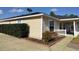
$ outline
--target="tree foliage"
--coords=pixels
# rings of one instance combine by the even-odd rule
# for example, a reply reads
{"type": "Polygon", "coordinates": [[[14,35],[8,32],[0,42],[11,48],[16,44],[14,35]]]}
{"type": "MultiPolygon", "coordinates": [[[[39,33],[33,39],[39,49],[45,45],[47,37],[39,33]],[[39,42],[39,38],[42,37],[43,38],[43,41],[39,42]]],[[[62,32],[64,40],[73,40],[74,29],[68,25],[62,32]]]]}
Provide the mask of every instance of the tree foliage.
{"type": "Polygon", "coordinates": [[[55,12],[51,11],[50,14],[50,16],[54,16],[55,17],[56,16],[55,12]]]}
{"type": "Polygon", "coordinates": [[[74,18],[75,17],[79,17],[77,15],[71,14],[70,13],[69,17],[74,18]]]}
{"type": "Polygon", "coordinates": [[[51,11],[50,13],[50,17],[51,16],[59,18],[77,18],[78,16],[79,15],[71,14],[59,15],[55,14],[55,12],[51,11]]]}

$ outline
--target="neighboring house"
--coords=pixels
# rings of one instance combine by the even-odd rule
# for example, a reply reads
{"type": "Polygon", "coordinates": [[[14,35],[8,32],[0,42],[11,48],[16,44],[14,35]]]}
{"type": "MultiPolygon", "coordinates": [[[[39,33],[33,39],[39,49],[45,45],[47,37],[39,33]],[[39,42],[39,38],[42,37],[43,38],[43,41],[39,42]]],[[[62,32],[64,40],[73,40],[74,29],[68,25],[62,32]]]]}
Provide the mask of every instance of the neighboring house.
{"type": "Polygon", "coordinates": [[[78,35],[79,33],[79,18],[74,18],[64,19],[60,19],[53,17],[47,15],[43,13],[37,12],[38,13],[33,13],[25,15],[17,16],[9,18],[2,20],[0,20],[0,24],[7,24],[20,23],[24,23],[28,24],[30,29],[29,30],[29,37],[35,38],[38,39],[42,39],[42,33],[46,31],[56,31],[58,34],[63,35],[70,35],[68,34],[74,35],[74,37],[78,35]]]}

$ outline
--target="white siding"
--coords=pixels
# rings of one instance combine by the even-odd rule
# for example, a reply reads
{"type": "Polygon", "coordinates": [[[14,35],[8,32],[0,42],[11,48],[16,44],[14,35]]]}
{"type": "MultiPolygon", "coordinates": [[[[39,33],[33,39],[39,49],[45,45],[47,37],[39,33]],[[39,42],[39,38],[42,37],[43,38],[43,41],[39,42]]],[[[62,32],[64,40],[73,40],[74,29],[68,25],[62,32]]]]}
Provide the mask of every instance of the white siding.
{"type": "Polygon", "coordinates": [[[25,23],[29,25],[29,31],[30,29],[29,33],[30,31],[29,36],[29,37],[34,38],[41,40],[42,38],[42,34],[41,29],[42,31],[41,26],[41,19],[42,21],[41,17],[37,17],[35,18],[36,17],[24,20],[21,20],[22,23],[25,23]]]}
{"type": "MultiPolygon", "coordinates": [[[[41,17],[31,17],[33,18],[20,19],[21,21],[21,23],[25,23],[29,25],[29,37],[34,38],[41,40],[42,38],[42,33],[41,29],[42,31],[41,20],[42,20],[41,17]]],[[[0,22],[0,24],[9,24],[20,23],[20,21],[16,20],[12,21],[10,21],[0,22]]]]}
{"type": "Polygon", "coordinates": [[[43,17],[43,22],[41,23],[43,23],[42,27],[42,31],[45,32],[46,31],[50,31],[49,25],[50,21],[52,21],[54,20],[46,17],[43,17]]]}
{"type": "Polygon", "coordinates": [[[54,21],[54,31],[59,29],[59,22],[58,21],[54,21]]]}
{"type": "Polygon", "coordinates": [[[75,31],[74,36],[75,38],[78,34],[79,36],[79,22],[75,21],[75,31]]]}

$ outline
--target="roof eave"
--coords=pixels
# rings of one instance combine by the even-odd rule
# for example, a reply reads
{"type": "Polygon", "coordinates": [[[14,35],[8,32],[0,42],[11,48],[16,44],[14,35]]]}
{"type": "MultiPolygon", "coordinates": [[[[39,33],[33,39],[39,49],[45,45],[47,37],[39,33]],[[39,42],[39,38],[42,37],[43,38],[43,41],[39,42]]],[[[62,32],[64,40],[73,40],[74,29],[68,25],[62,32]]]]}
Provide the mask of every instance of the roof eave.
{"type": "Polygon", "coordinates": [[[0,22],[6,21],[10,21],[18,19],[28,18],[32,17],[41,16],[44,14],[39,14],[35,15],[31,15],[27,16],[18,17],[7,19],[0,20],[0,22]]]}
{"type": "Polygon", "coordinates": [[[26,16],[18,17],[7,19],[0,20],[0,22],[8,21],[12,21],[18,19],[28,18],[32,17],[41,16],[45,16],[56,20],[60,20],[59,19],[48,15],[42,13],[40,14],[32,15],[26,16]]]}
{"type": "Polygon", "coordinates": [[[58,21],[72,21],[79,20],[79,18],[70,18],[66,19],[61,19],[58,21]]]}

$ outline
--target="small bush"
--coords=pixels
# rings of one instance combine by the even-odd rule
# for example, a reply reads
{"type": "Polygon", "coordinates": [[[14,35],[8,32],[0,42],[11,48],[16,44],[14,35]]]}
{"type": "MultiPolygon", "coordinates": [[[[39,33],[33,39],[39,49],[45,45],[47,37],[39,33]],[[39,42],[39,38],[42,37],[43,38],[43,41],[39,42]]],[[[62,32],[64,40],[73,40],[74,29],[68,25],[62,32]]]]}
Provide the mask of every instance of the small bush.
{"type": "Polygon", "coordinates": [[[3,33],[17,37],[20,37],[18,38],[23,37],[28,37],[29,31],[29,26],[26,24],[4,24],[0,25],[0,32],[3,33]]]}
{"type": "Polygon", "coordinates": [[[55,32],[49,31],[51,32],[47,31],[43,33],[43,41],[48,42],[54,38],[52,37],[59,35],[55,32]]]}

